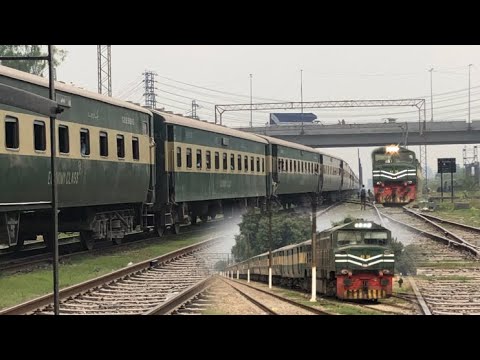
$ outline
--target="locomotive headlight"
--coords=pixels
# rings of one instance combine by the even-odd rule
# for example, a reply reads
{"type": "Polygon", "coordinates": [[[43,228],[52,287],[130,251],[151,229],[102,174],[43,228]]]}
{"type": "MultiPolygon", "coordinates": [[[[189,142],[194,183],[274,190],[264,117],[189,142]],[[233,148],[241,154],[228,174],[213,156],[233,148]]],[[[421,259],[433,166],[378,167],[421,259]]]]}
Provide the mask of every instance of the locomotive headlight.
{"type": "Polygon", "coordinates": [[[385,270],[382,270],[383,274],[386,274],[387,275],[391,273],[391,271],[387,269],[383,269],[385,270]]]}
{"type": "Polygon", "coordinates": [[[386,153],[398,153],[399,149],[399,147],[395,145],[389,145],[391,146],[386,146],[386,153]]]}
{"type": "Polygon", "coordinates": [[[355,223],[354,227],[357,228],[370,228],[372,227],[372,223],[355,223]]]}
{"type": "Polygon", "coordinates": [[[346,275],[348,274],[348,270],[346,269],[342,269],[341,272],[341,274],[346,275]]]}
{"type": "Polygon", "coordinates": [[[413,183],[413,182],[411,180],[406,183],[411,184],[413,183]]]}

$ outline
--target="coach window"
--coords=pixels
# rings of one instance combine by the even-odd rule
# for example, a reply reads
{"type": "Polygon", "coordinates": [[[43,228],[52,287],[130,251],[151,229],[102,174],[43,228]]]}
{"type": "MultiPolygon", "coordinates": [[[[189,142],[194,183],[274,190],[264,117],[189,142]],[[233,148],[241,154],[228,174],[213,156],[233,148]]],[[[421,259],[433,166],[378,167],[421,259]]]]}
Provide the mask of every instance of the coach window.
{"type": "Polygon", "coordinates": [[[257,166],[256,169],[259,174],[260,172],[260,158],[258,157],[257,156],[256,161],[257,166]]]}
{"type": "Polygon", "coordinates": [[[262,173],[266,172],[265,171],[265,160],[266,159],[262,158],[262,173]]]}
{"type": "Polygon", "coordinates": [[[197,169],[201,169],[202,167],[202,152],[201,150],[197,150],[196,153],[196,163],[197,169]]]}
{"type": "Polygon", "coordinates": [[[148,127],[148,123],[146,122],[142,122],[142,131],[144,135],[148,135],[149,134],[148,127]]]}
{"type": "Polygon", "coordinates": [[[304,173],[305,172],[304,169],[304,161],[301,161],[301,172],[304,173]]]}
{"type": "Polygon", "coordinates": [[[100,132],[100,156],[108,157],[108,134],[105,132],[100,132]]]}
{"type": "Polygon", "coordinates": [[[46,136],[45,123],[42,121],[34,121],[34,146],[35,150],[40,151],[45,151],[46,149],[46,136]]]}
{"type": "Polygon", "coordinates": [[[211,151],[206,151],[206,167],[207,169],[211,169],[211,151]]]}
{"type": "Polygon", "coordinates": [[[230,170],[233,171],[235,170],[235,156],[236,155],[232,154],[230,156],[230,170]]]}
{"type": "Polygon", "coordinates": [[[215,169],[218,170],[220,169],[220,163],[219,156],[219,152],[215,152],[215,169]]]}
{"type": "Polygon", "coordinates": [[[223,153],[223,170],[227,170],[228,169],[227,158],[227,154],[225,153],[223,153]]]}
{"type": "Polygon", "coordinates": [[[187,148],[186,151],[186,164],[187,168],[192,168],[192,152],[191,148],[187,148]]]}
{"type": "Polygon", "coordinates": [[[89,134],[89,130],[85,129],[81,128],[83,129],[80,129],[80,145],[81,155],[85,156],[90,155],[90,147],[89,134]]]}
{"type": "Polygon", "coordinates": [[[60,124],[59,129],[59,135],[58,133],[59,139],[59,152],[65,154],[69,153],[69,136],[68,127],[60,124]]]}
{"type": "Polygon", "coordinates": [[[238,170],[241,171],[242,169],[242,156],[240,155],[238,155],[237,160],[238,170]]]}
{"type": "Polygon", "coordinates": [[[125,149],[124,136],[122,135],[117,135],[117,157],[120,158],[125,158],[125,149]]]}
{"type": "Polygon", "coordinates": [[[289,164],[290,172],[293,172],[292,160],[289,160],[289,164]]]}
{"type": "Polygon", "coordinates": [[[176,162],[177,168],[181,168],[182,164],[182,151],[181,147],[177,147],[176,154],[176,162]]]}
{"type": "Polygon", "coordinates": [[[294,169],[294,173],[296,173],[297,169],[297,161],[295,160],[293,161],[294,169]]]}
{"type": "Polygon", "coordinates": [[[139,160],[140,155],[139,152],[139,139],[136,137],[132,137],[132,147],[133,159],[135,160],[139,160]]]}
{"type": "Polygon", "coordinates": [[[19,147],[19,128],[18,119],[16,118],[7,116],[5,119],[5,142],[6,148],[13,149],[18,149],[19,147]]]}
{"type": "Polygon", "coordinates": [[[248,170],[248,156],[245,156],[244,159],[244,171],[247,172],[248,170]]]}
{"type": "Polygon", "coordinates": [[[254,167],[254,158],[253,156],[249,159],[251,160],[250,163],[251,167],[250,168],[251,172],[254,172],[255,168],[254,167]]]}

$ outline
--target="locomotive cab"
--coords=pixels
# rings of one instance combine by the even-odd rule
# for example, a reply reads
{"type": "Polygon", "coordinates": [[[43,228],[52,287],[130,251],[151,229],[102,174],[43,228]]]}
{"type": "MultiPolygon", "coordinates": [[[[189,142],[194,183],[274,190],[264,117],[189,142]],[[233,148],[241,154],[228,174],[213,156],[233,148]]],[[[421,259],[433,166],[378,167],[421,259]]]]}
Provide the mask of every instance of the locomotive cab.
{"type": "Polygon", "coordinates": [[[387,229],[370,221],[359,219],[339,227],[332,234],[335,269],[337,297],[343,299],[375,299],[389,297],[392,293],[392,282],[394,271],[394,256],[388,248],[391,241],[391,232],[387,229]]]}

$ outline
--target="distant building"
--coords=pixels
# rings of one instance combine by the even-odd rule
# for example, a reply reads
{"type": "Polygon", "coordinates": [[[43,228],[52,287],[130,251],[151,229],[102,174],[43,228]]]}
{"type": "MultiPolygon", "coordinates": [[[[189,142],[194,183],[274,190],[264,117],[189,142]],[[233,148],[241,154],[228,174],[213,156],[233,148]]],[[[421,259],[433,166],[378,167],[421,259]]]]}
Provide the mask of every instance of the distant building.
{"type": "Polygon", "coordinates": [[[312,113],[270,113],[270,125],[295,125],[303,123],[311,123],[318,118],[316,115],[312,113]]]}

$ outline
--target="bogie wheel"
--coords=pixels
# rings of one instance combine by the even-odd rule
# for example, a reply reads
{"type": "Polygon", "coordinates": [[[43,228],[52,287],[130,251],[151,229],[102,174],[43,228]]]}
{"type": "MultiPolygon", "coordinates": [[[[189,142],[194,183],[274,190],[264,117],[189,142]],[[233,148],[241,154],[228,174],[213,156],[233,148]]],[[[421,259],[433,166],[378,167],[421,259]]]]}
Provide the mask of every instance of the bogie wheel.
{"type": "Polygon", "coordinates": [[[206,223],[208,220],[208,215],[201,215],[200,218],[203,223],[206,223]]]}
{"type": "Polygon", "coordinates": [[[191,221],[191,225],[195,225],[197,222],[197,215],[193,214],[191,216],[190,223],[191,221]]]}
{"type": "Polygon", "coordinates": [[[176,224],[172,225],[172,233],[175,234],[179,234],[180,232],[180,224],[178,223],[174,223],[176,224]]]}
{"type": "Polygon", "coordinates": [[[25,237],[21,236],[19,236],[17,242],[17,243],[14,248],[14,251],[21,251],[23,248],[25,240],[25,237]]]}
{"type": "Polygon", "coordinates": [[[93,237],[93,232],[91,231],[81,231],[80,234],[80,241],[83,249],[86,250],[91,250],[94,248],[95,240],[93,237]]]}
{"type": "Polygon", "coordinates": [[[215,213],[217,212],[213,212],[209,214],[210,217],[213,221],[215,219],[217,214],[215,213]]]}
{"type": "Polygon", "coordinates": [[[42,234],[46,247],[49,251],[53,251],[53,237],[49,231],[48,233],[44,233],[42,234]]]}
{"type": "Polygon", "coordinates": [[[157,233],[159,237],[162,237],[164,235],[165,231],[165,227],[161,225],[157,225],[156,228],[157,233]]]}

